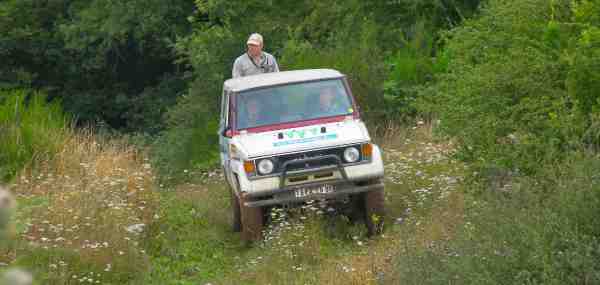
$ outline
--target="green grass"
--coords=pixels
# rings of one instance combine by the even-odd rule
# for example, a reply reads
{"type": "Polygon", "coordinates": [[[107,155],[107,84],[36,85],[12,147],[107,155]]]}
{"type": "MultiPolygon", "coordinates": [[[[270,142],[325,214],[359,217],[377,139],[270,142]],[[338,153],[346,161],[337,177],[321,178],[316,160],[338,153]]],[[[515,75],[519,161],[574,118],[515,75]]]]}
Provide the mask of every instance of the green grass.
{"type": "Polygon", "coordinates": [[[163,193],[163,202],[160,212],[161,218],[151,226],[144,244],[152,258],[153,268],[143,284],[199,284],[210,282],[218,284],[237,284],[242,279],[244,284],[263,284],[254,280],[268,276],[280,280],[286,280],[299,275],[292,268],[301,266],[306,270],[342,253],[350,254],[353,247],[353,236],[364,236],[365,230],[362,226],[352,225],[345,219],[320,217],[308,210],[297,209],[285,212],[291,216],[286,221],[293,225],[290,229],[276,228],[279,224],[275,220],[272,224],[271,240],[249,246],[241,241],[238,233],[231,232],[229,222],[230,214],[228,190],[219,184],[208,184],[189,189],[163,193]],[[311,245],[308,250],[298,244],[311,245]],[[270,264],[279,264],[275,268],[270,264]]]}
{"type": "Polygon", "coordinates": [[[52,249],[28,247],[19,252],[20,258],[12,265],[17,267],[28,268],[35,277],[36,284],[110,284],[125,284],[133,280],[138,280],[143,278],[145,272],[148,271],[148,261],[144,262],[142,257],[137,254],[129,254],[125,257],[115,258],[111,264],[111,270],[107,272],[107,266],[104,264],[100,264],[97,260],[85,258],[75,250],[65,249],[62,248],[52,249]]]}
{"type": "Polygon", "coordinates": [[[162,193],[162,201],[158,214],[160,218],[151,224],[143,244],[152,259],[153,268],[142,284],[197,284],[211,280],[223,275],[232,268],[235,261],[234,257],[246,250],[237,236],[228,231],[229,203],[226,189],[221,186],[214,185],[208,188],[200,187],[179,192],[170,192],[162,193]]]}

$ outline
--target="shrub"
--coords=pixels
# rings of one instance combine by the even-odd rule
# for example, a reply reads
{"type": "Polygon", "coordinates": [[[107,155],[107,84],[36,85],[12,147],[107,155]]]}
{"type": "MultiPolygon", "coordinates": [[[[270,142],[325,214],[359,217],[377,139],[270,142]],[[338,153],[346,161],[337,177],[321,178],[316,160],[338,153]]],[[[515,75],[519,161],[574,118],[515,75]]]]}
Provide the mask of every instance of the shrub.
{"type": "Polygon", "coordinates": [[[436,52],[436,48],[433,37],[435,33],[427,29],[424,22],[419,22],[416,26],[415,33],[411,39],[407,38],[402,41],[404,43],[402,48],[398,49],[396,53],[387,60],[391,70],[385,82],[384,93],[386,116],[393,119],[400,120],[406,120],[414,117],[418,115],[429,115],[423,110],[419,110],[418,101],[425,99],[418,97],[426,93],[419,92],[423,86],[433,80],[434,74],[442,72],[445,72],[446,58],[442,55],[433,56],[436,52]]]}
{"type": "Polygon", "coordinates": [[[600,86],[600,75],[597,70],[600,70],[600,15],[600,1],[582,1],[574,5],[573,9],[574,19],[579,26],[581,31],[572,36],[575,47],[569,54],[567,58],[569,65],[569,71],[567,79],[567,83],[569,94],[572,100],[576,105],[578,110],[586,121],[587,133],[584,138],[587,143],[596,147],[600,146],[600,140],[597,136],[598,129],[596,121],[600,111],[600,98],[599,94],[600,86]]]}

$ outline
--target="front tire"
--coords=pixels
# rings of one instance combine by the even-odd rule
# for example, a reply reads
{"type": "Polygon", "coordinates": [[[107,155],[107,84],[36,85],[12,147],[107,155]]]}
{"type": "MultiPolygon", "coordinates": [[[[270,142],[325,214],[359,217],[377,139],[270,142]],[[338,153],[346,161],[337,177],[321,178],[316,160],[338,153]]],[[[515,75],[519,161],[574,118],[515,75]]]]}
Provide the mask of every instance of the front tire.
{"type": "Polygon", "coordinates": [[[234,190],[230,188],[231,203],[232,211],[232,228],[233,232],[240,232],[242,224],[241,223],[241,215],[239,198],[235,195],[234,190]]]}
{"type": "Polygon", "coordinates": [[[384,205],[385,197],[383,188],[378,190],[375,190],[364,193],[364,203],[365,223],[367,227],[368,232],[367,233],[369,237],[376,235],[383,234],[385,211],[384,205]]]}
{"type": "Polygon", "coordinates": [[[240,201],[241,223],[241,236],[242,240],[249,242],[258,241],[262,239],[263,221],[263,209],[260,207],[248,207],[244,205],[244,201],[246,201],[246,195],[242,193],[240,201]]]}

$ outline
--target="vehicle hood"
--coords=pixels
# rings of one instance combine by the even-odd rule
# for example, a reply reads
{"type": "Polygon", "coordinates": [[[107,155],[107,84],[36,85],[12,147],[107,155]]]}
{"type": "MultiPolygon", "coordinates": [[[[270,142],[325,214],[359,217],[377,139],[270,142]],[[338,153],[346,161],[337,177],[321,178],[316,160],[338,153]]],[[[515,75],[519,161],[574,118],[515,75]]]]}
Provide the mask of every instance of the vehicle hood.
{"type": "Polygon", "coordinates": [[[370,141],[370,139],[367,129],[362,121],[353,119],[340,122],[319,124],[308,126],[266,132],[241,134],[235,138],[236,143],[241,149],[247,158],[253,158],[295,152],[312,150],[370,141]],[[321,132],[324,127],[325,132],[321,132]]]}

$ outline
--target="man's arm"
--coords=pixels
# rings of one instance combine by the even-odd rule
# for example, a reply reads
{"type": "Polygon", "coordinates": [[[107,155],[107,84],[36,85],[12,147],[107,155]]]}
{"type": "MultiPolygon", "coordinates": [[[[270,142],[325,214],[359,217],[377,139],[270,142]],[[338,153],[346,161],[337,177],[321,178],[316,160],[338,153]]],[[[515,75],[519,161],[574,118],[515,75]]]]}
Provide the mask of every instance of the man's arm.
{"type": "Polygon", "coordinates": [[[272,56],[273,64],[273,72],[279,72],[279,69],[278,64],[274,56],[272,56]]]}
{"type": "Polygon", "coordinates": [[[238,57],[234,62],[232,72],[232,78],[236,78],[244,76],[242,74],[242,72],[241,65],[238,57]]]}

